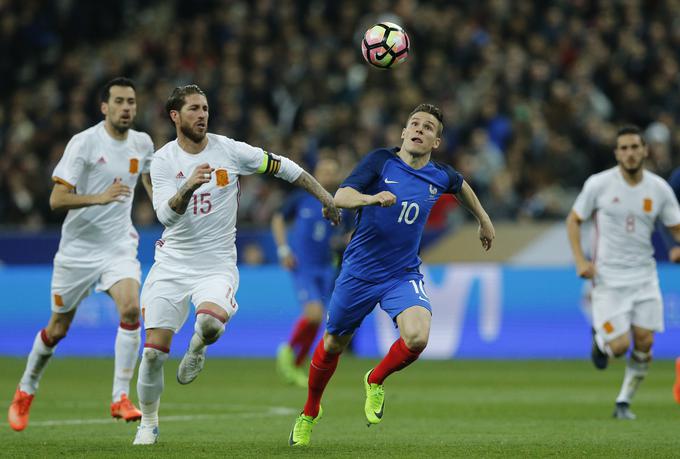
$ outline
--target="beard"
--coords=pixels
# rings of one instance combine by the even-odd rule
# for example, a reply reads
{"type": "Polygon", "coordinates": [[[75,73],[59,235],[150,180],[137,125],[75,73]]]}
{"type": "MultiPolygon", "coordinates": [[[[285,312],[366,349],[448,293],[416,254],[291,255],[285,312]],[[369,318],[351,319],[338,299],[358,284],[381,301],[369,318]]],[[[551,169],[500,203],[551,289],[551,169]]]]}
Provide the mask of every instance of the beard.
{"type": "Polygon", "coordinates": [[[114,130],[120,134],[125,134],[130,128],[131,123],[128,123],[128,125],[125,125],[120,123],[116,123],[112,121],[111,125],[114,130]]]}
{"type": "Polygon", "coordinates": [[[633,165],[629,165],[625,163],[622,163],[622,166],[625,171],[629,174],[633,175],[637,173],[642,167],[643,163],[643,161],[639,161],[633,165]]]}
{"type": "Polygon", "coordinates": [[[184,136],[185,136],[195,143],[200,143],[205,137],[206,133],[198,133],[193,130],[191,126],[183,123],[180,125],[180,129],[184,136]]]}

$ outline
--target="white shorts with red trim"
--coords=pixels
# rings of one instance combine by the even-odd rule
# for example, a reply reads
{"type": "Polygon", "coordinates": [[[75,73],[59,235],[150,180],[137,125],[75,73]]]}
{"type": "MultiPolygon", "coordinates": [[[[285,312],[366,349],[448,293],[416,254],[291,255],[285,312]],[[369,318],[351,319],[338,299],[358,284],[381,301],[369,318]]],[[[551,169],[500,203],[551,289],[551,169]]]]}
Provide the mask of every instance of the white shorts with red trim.
{"type": "Polygon", "coordinates": [[[174,270],[164,268],[161,264],[155,263],[151,269],[142,287],[141,306],[145,329],[159,328],[173,330],[176,334],[187,320],[191,302],[198,308],[203,302],[210,302],[218,305],[231,317],[237,312],[238,306],[235,297],[239,282],[238,268],[234,265],[219,273],[212,273],[201,276],[190,275],[174,270]]]}
{"type": "Polygon", "coordinates": [[[141,277],[140,263],[135,256],[136,251],[128,255],[108,258],[104,261],[89,263],[76,263],[72,261],[63,262],[55,258],[51,284],[51,311],[59,313],[66,313],[77,307],[81,301],[95,291],[99,292],[108,290],[118,281],[129,278],[135,280],[139,285],[141,277]]]}
{"type": "Polygon", "coordinates": [[[621,287],[616,287],[600,284],[593,287],[591,294],[593,318],[593,325],[598,333],[604,337],[605,341],[610,341],[630,331],[631,325],[649,330],[660,332],[664,332],[664,319],[663,302],[658,280],[653,280],[641,284],[621,287]]]}

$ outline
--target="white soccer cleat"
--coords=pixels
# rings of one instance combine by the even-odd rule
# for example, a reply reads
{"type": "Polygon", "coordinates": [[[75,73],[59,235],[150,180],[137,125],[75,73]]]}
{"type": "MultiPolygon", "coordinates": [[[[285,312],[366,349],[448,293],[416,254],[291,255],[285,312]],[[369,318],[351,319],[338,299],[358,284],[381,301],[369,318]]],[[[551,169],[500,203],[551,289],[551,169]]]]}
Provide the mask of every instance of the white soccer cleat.
{"type": "Polygon", "coordinates": [[[157,443],[159,434],[158,426],[144,426],[140,425],[137,430],[133,445],[149,445],[157,443]]]}
{"type": "Polygon", "coordinates": [[[180,362],[177,372],[177,381],[181,384],[185,385],[191,383],[203,369],[205,362],[205,358],[206,348],[202,348],[204,349],[198,353],[194,353],[187,351],[180,362]]]}

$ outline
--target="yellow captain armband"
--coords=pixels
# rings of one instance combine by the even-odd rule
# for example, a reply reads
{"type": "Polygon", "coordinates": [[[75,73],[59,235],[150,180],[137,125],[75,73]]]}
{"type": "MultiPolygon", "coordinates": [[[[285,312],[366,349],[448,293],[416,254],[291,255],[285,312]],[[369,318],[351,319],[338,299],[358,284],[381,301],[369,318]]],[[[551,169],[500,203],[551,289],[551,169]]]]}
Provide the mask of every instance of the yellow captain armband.
{"type": "Polygon", "coordinates": [[[280,171],[281,167],[281,158],[278,157],[266,151],[264,154],[262,163],[258,169],[256,173],[271,175],[276,175],[280,171]]]}

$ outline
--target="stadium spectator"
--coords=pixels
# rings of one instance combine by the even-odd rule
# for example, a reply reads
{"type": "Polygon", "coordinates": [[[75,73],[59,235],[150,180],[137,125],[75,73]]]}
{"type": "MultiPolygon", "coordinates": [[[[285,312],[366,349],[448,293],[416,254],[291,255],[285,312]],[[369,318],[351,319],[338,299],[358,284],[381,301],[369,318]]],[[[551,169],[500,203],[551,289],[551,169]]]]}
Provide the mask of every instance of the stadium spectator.
{"type": "MultiPolygon", "coordinates": [[[[677,85],[679,39],[675,2],[667,0],[652,2],[573,2],[562,4],[530,1],[424,2],[407,1],[370,3],[236,1],[225,3],[204,0],[190,8],[181,1],[104,0],[92,5],[79,2],[42,3],[11,0],[0,3],[0,71],[4,75],[0,101],[0,223],[35,230],[60,221],[47,209],[49,171],[70,136],[94,122],[98,111],[87,103],[101,83],[122,72],[139,82],[141,112],[137,126],[151,134],[156,144],[162,144],[174,136],[158,103],[177,83],[197,81],[214,101],[211,113],[215,132],[290,152],[295,160],[310,160],[328,148],[353,164],[375,143],[390,144],[388,137],[418,100],[440,100],[449,120],[439,159],[456,165],[462,156],[475,154],[473,133],[481,129],[504,157],[504,164],[484,179],[494,184],[496,174],[514,196],[499,213],[505,218],[562,218],[568,211],[583,178],[613,165],[607,140],[623,120],[647,127],[660,121],[669,131],[662,174],[680,162],[680,92],[677,85]],[[414,51],[411,61],[394,70],[378,73],[361,61],[358,39],[367,25],[380,19],[379,10],[392,10],[391,19],[402,24],[410,35],[414,51]],[[570,157],[569,171],[580,177],[568,177],[554,165],[556,158],[570,157]]],[[[238,221],[266,227],[288,188],[273,184],[261,200],[243,203],[238,221]]],[[[244,194],[261,185],[255,180],[244,180],[244,194]]],[[[488,202],[494,189],[479,188],[480,198],[488,202]]]]}

